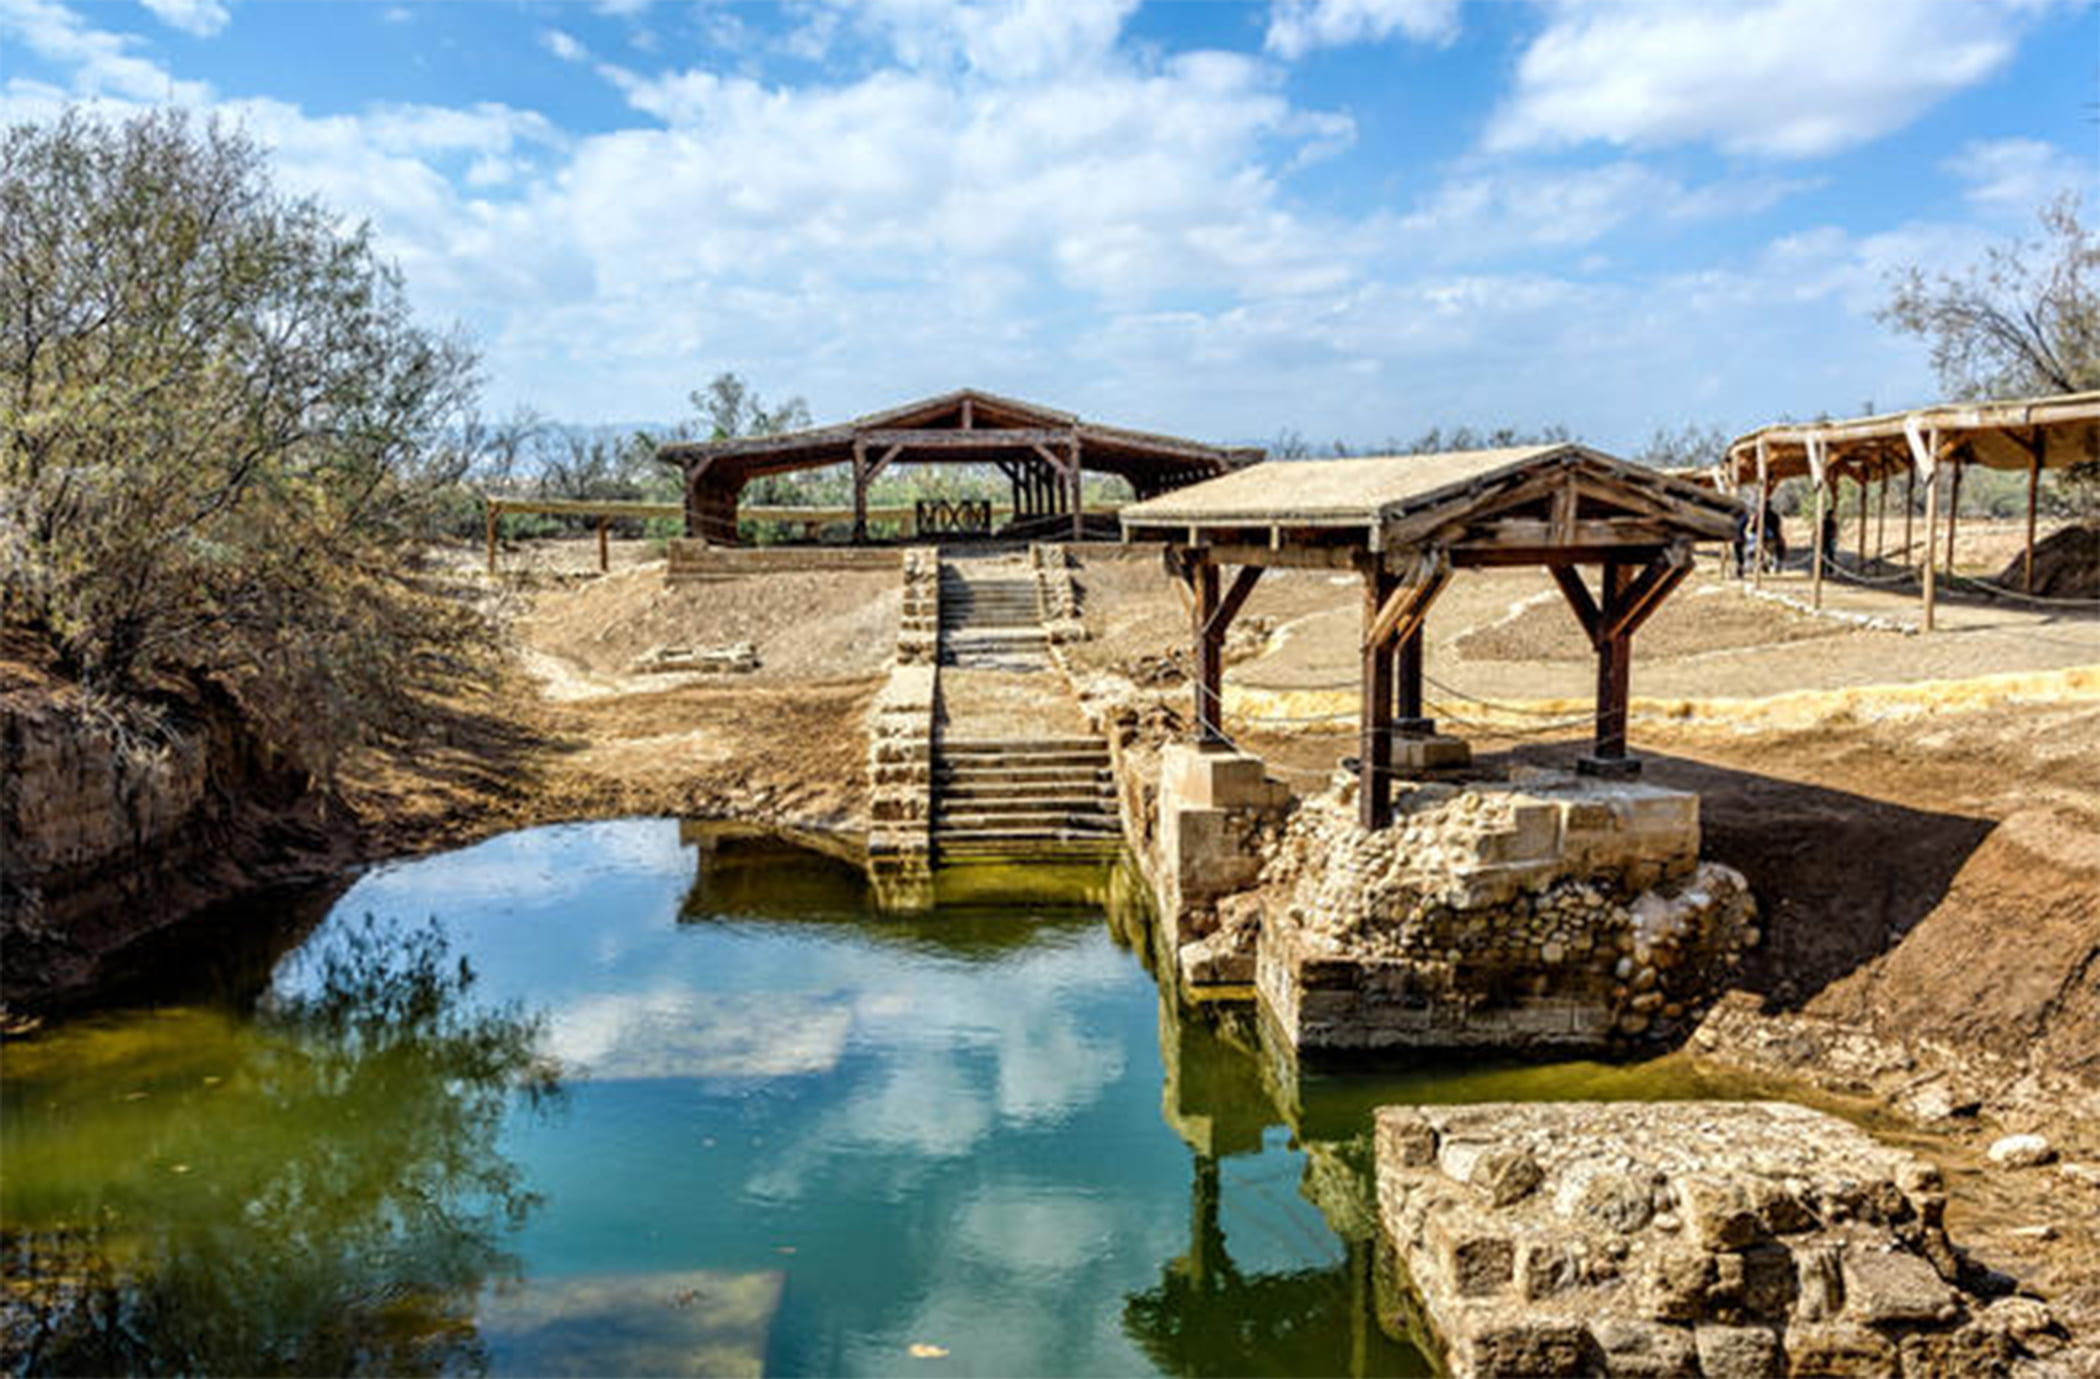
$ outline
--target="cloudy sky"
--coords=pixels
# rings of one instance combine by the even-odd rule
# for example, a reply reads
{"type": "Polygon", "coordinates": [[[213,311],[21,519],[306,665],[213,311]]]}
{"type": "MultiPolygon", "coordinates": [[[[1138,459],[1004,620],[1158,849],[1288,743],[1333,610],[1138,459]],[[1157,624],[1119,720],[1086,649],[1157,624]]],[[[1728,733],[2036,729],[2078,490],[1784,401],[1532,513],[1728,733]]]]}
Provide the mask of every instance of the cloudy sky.
{"type": "Polygon", "coordinates": [[[2038,203],[2067,186],[2100,203],[2100,9],[2070,0],[1223,0],[869,0],[328,3],[275,0],[0,0],[0,112],[17,121],[86,99],[113,111],[168,102],[225,112],[275,148],[282,181],[374,223],[426,315],[464,322],[482,342],[492,408],[524,403],[574,421],[669,421],[704,378],[734,368],[769,396],[802,393],[820,421],[971,383],[1109,420],[1218,439],[1259,440],[1286,428],[1363,445],[1437,425],[1565,424],[1596,444],[1633,449],[1657,426],[1697,420],[1739,430],[1773,417],[1930,401],[1924,354],[1873,321],[1897,264],[1960,264],[2032,223],[2038,203]]]}

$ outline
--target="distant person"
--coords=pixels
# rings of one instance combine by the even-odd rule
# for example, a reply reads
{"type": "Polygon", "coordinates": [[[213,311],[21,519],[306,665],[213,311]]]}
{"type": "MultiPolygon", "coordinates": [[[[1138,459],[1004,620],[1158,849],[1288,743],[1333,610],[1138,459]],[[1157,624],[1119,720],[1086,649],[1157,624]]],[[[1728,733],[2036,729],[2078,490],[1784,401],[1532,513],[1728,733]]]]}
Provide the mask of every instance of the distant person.
{"type": "Polygon", "coordinates": [[[1741,580],[1745,575],[1750,543],[1750,520],[1748,510],[1739,505],[1734,518],[1734,529],[1730,544],[1735,578],[1741,580]]]}
{"type": "Polygon", "coordinates": [[[1776,573],[1783,568],[1788,553],[1782,523],[1775,506],[1768,498],[1765,503],[1762,527],[1763,537],[1763,546],[1758,555],[1763,568],[1776,573]]]}
{"type": "Polygon", "coordinates": [[[1821,518],[1818,539],[1822,557],[1826,565],[1834,565],[1836,561],[1839,530],[1839,524],[1834,504],[1826,504],[1821,518]]]}

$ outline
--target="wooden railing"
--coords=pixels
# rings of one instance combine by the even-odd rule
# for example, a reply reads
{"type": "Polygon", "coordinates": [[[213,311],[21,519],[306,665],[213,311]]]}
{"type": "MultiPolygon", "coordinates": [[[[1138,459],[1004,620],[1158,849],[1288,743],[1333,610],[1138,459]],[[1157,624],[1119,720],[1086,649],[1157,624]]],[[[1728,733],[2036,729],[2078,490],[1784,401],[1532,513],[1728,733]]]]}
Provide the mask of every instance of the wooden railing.
{"type": "MultiPolygon", "coordinates": [[[[600,572],[609,570],[609,523],[618,520],[687,520],[683,504],[641,501],[498,497],[486,494],[486,567],[492,576],[497,570],[499,517],[514,514],[596,518],[600,572]]],[[[914,535],[981,535],[991,532],[996,514],[1012,514],[1011,504],[986,500],[921,500],[915,504],[871,506],[865,512],[871,521],[912,521],[914,535]]],[[[852,506],[834,507],[770,505],[749,505],[738,508],[738,521],[797,523],[808,529],[835,522],[850,522],[855,516],[852,506]]],[[[1090,516],[1115,514],[1121,503],[1087,503],[1083,511],[1090,516]]]]}

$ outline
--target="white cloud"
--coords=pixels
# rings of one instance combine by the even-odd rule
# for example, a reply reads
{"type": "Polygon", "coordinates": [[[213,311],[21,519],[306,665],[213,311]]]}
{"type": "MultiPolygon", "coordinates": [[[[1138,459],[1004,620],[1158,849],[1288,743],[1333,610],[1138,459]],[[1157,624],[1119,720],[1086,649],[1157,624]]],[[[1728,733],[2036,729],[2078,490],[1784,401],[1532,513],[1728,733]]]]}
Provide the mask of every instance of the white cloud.
{"type": "Polygon", "coordinates": [[[2100,184],[2100,164],[2090,157],[2080,158],[2049,142],[2025,138],[1970,141],[1943,165],[1966,185],[1965,196],[1969,203],[1985,213],[2010,219],[2028,220],[2039,207],[2068,189],[2090,192],[2100,184]]]}
{"type": "Polygon", "coordinates": [[[0,0],[0,39],[13,38],[42,60],[71,71],[71,93],[80,97],[113,97],[124,101],[201,104],[210,99],[210,89],[205,83],[177,81],[165,68],[137,54],[138,39],[89,27],[78,15],[55,0],[0,0]]]}
{"type": "Polygon", "coordinates": [[[1459,0],[1274,0],[1264,46],[1289,61],[1298,59],[1314,49],[1388,40],[1397,32],[1417,42],[1449,43],[1459,31],[1459,0]]]}
{"type": "Polygon", "coordinates": [[[222,30],[231,19],[230,10],[222,0],[142,0],[143,4],[161,21],[176,29],[200,37],[210,37],[222,30]]]}
{"type": "Polygon", "coordinates": [[[1675,225],[1755,213],[1812,184],[1768,178],[1737,178],[1690,187],[1636,160],[1621,160],[1593,166],[1540,168],[1497,162],[1479,163],[1453,171],[1421,206],[1397,221],[1397,231],[1408,240],[1408,251],[1434,261],[1479,261],[1519,251],[1588,245],[1624,227],[1656,224],[1675,225]]]}
{"type": "MultiPolygon", "coordinates": [[[[697,379],[733,366],[770,391],[803,393],[828,417],[970,382],[1157,429],[1254,440],[1293,424],[1368,443],[1432,423],[1568,423],[1603,444],[1635,443],[1655,425],[1696,416],[1744,427],[1775,414],[1919,400],[1928,375],[1916,351],[1870,319],[1897,262],[1957,263],[1986,237],[1960,218],[1988,218],[2060,163],[2033,140],[1980,141],[1951,160],[1971,201],[1946,200],[1942,222],[1875,234],[1807,228],[1701,268],[1630,266],[1629,245],[1679,264],[1682,226],[1764,211],[1807,183],[1764,174],[1694,181],[1666,162],[1615,154],[1602,161],[1480,154],[1373,195],[1372,209],[1332,210],[1297,196],[1292,170],[1350,144],[1350,117],[1294,103],[1274,60],[1217,51],[1162,56],[1121,34],[1125,9],[884,0],[856,10],[809,0],[788,15],[801,29],[873,42],[897,58],[797,85],[722,71],[605,65],[559,28],[539,34],[548,51],[617,83],[635,112],[627,127],[573,135],[517,107],[391,105],[320,117],[282,100],[223,100],[50,0],[0,0],[0,41],[37,54],[52,75],[0,82],[0,116],[35,115],[87,94],[113,113],[168,99],[227,113],[273,147],[279,181],[372,222],[426,314],[466,320],[482,341],[496,409],[523,401],[577,420],[638,420],[674,414],[697,379]]],[[[1702,136],[1737,147],[1758,132],[1707,111],[1702,136]]],[[[1569,4],[1550,11],[1548,32],[1627,10],[1569,4]]]]}
{"type": "Polygon", "coordinates": [[[2015,0],[1899,0],[1895,3],[1825,3],[1821,0],[1758,0],[1745,6],[1716,0],[1549,0],[1547,25],[1519,59],[1514,93],[1489,125],[1487,147],[1501,151],[1603,141],[1637,147],[1708,141],[1730,152],[1782,157],[1813,157],[1855,146],[1900,128],[1935,103],[1999,71],[2012,52],[2019,30],[2035,6],[2015,0]]]}
{"type": "Polygon", "coordinates": [[[561,29],[547,29],[540,36],[540,45],[559,59],[569,62],[581,62],[589,58],[588,49],[571,35],[561,29]]]}

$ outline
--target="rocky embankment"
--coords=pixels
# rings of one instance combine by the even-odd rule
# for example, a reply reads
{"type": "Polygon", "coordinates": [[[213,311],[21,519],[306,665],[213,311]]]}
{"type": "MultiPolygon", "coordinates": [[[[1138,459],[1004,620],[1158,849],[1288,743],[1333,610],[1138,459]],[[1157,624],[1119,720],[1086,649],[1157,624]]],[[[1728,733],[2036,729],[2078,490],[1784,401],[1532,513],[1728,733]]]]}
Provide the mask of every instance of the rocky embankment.
{"type": "Polygon", "coordinates": [[[1829,1115],[1790,1104],[1692,1102],[1660,1105],[1581,1103],[1386,1108],[1377,1117],[1377,1174],[1381,1221],[1416,1291],[1421,1316],[1457,1376],[1669,1375],[1756,1379],[1783,1374],[1993,1376],[2062,1351],[2066,1337],[2045,1303],[1972,1261],[1947,1235],[1945,1186],[1936,1167],[1829,1115]]]}
{"type": "Polygon", "coordinates": [[[97,710],[70,686],[17,680],[0,689],[0,950],[0,1000],[9,1010],[32,1007],[91,984],[108,953],[216,899],[268,879],[285,879],[331,865],[330,840],[302,776],[273,762],[245,730],[236,706],[210,689],[118,711],[97,710]]]}

